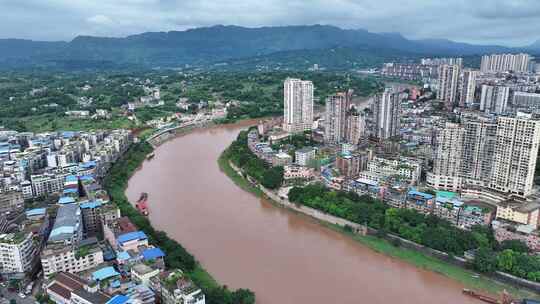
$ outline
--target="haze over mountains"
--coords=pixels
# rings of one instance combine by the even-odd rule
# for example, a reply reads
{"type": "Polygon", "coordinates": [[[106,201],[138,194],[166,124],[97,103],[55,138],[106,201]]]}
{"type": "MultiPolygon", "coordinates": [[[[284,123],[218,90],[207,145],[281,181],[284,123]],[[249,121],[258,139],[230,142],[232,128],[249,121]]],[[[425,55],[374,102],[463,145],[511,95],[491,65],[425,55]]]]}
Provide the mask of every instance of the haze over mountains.
{"type": "Polygon", "coordinates": [[[526,51],[532,53],[540,53],[540,41],[522,48],[514,48],[492,45],[475,45],[440,39],[410,40],[397,33],[374,33],[363,30],[347,30],[332,26],[316,25],[250,28],[218,25],[213,27],[199,28],[183,31],[159,32],[149,32],[122,38],[114,38],[79,36],[69,42],[44,42],[15,39],[0,39],[0,65],[11,68],[41,66],[102,67],[124,65],[134,65],[144,67],[177,67],[185,65],[212,65],[218,63],[230,64],[251,62],[266,63],[277,60],[302,61],[332,60],[337,64],[358,60],[357,67],[365,67],[388,58],[431,56],[466,56],[497,52],[511,52],[526,51]]]}

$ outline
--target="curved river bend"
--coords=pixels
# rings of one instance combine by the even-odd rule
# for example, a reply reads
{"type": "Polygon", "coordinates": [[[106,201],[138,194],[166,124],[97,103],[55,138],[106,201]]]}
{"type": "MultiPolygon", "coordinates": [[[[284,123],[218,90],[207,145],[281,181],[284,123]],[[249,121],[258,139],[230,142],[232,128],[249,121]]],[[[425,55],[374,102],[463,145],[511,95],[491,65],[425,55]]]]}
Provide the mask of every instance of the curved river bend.
{"type": "Polygon", "coordinates": [[[144,163],[142,168],[130,180],[126,195],[134,202],[142,192],[149,192],[150,219],[155,228],[166,232],[186,247],[219,282],[233,288],[249,288],[256,293],[258,304],[296,304],[303,303],[318,304],[339,303],[343,304],[374,303],[412,303],[465,304],[478,302],[461,294],[461,285],[441,275],[419,269],[406,263],[377,253],[338,233],[319,224],[310,218],[279,208],[240,189],[218,168],[217,157],[233,140],[246,123],[195,131],[166,143],[156,149],[155,158],[144,163]]]}

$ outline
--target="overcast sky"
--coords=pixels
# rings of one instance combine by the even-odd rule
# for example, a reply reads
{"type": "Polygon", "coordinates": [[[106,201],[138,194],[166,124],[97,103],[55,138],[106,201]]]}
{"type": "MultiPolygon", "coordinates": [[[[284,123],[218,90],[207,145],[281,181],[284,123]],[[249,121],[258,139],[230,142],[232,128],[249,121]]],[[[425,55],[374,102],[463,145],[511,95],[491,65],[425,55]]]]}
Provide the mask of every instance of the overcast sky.
{"type": "Polygon", "coordinates": [[[0,0],[0,38],[22,38],[40,40],[70,40],[79,35],[91,35],[119,37],[149,31],[183,30],[190,28],[220,24],[252,27],[278,25],[325,24],[354,29],[360,28],[375,32],[399,32],[408,38],[444,38],[465,42],[516,46],[527,45],[540,38],[540,0],[0,0]]]}

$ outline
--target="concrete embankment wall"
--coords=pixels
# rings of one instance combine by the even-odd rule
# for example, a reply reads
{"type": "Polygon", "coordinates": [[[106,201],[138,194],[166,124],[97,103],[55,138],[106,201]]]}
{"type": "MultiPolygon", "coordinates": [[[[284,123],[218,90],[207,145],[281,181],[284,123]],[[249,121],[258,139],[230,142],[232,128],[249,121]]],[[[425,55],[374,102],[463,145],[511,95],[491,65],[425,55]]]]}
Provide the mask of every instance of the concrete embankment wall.
{"type": "MultiPolygon", "coordinates": [[[[301,205],[297,205],[292,203],[287,200],[280,197],[274,192],[260,185],[256,185],[264,194],[278,204],[285,207],[312,217],[318,220],[343,227],[348,226],[354,231],[362,231],[364,226],[323,212],[313,208],[301,205]]],[[[393,243],[398,242],[401,247],[419,251],[425,254],[461,267],[467,268],[467,262],[464,258],[453,256],[448,254],[402,238],[396,235],[391,234],[387,234],[383,237],[393,243]]],[[[516,286],[530,289],[540,293],[540,283],[534,282],[519,278],[503,272],[496,272],[488,276],[498,281],[505,282],[516,286]]],[[[229,161],[230,166],[240,175],[243,176],[243,172],[231,162],[229,161]]],[[[367,234],[372,235],[376,235],[378,230],[367,227],[367,234]]]]}

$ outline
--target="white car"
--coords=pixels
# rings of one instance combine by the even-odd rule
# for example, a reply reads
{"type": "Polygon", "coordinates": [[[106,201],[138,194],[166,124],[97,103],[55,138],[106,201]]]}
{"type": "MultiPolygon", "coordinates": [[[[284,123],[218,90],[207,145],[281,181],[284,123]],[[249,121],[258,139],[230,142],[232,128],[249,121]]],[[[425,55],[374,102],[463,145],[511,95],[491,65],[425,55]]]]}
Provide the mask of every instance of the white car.
{"type": "Polygon", "coordinates": [[[23,299],[27,297],[26,296],[24,293],[21,292],[17,295],[19,295],[19,297],[23,299]]]}

